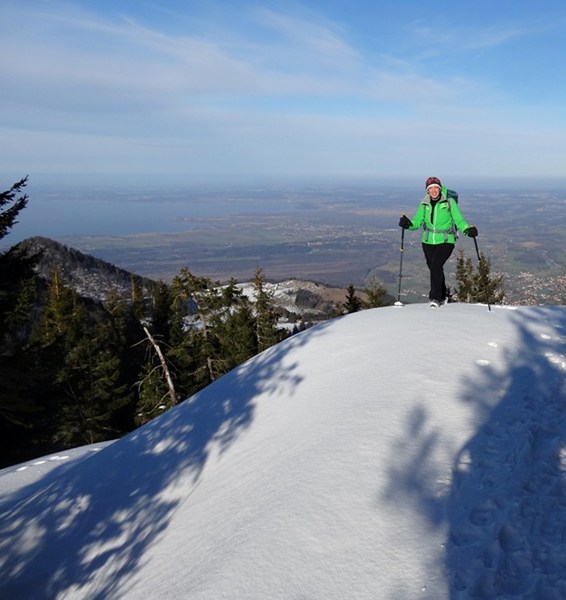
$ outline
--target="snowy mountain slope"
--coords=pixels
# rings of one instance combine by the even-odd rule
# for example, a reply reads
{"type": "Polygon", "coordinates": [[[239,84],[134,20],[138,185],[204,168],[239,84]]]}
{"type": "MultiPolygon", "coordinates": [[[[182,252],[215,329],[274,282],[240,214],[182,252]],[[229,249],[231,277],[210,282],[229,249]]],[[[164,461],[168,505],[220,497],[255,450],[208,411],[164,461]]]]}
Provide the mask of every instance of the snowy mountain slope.
{"type": "MultiPolygon", "coordinates": [[[[136,275],[105,261],[45,237],[38,236],[22,240],[18,245],[21,249],[38,256],[37,273],[46,285],[52,280],[55,270],[61,274],[65,283],[81,296],[96,302],[105,302],[113,293],[128,298],[132,297],[132,284],[135,280],[146,293],[157,283],[149,279],[136,275]]],[[[317,320],[324,320],[331,314],[335,314],[346,300],[347,290],[309,281],[291,279],[279,282],[265,282],[264,287],[265,291],[270,294],[274,308],[280,311],[287,311],[300,317],[306,315],[317,320]]],[[[237,284],[243,293],[254,302],[256,295],[252,281],[237,284]]],[[[367,295],[362,291],[357,291],[358,298],[364,299],[367,295]]],[[[385,296],[384,303],[392,299],[385,296]]]]}
{"type": "Polygon", "coordinates": [[[266,351],[153,422],[74,465],[49,471],[39,480],[4,497],[0,509],[0,598],[39,598],[344,599],[564,598],[566,594],[566,397],[566,310],[562,308],[493,308],[490,313],[485,306],[451,305],[432,311],[422,304],[364,311],[312,328],[266,351]]]}
{"type": "Polygon", "coordinates": [[[40,236],[24,239],[17,246],[32,255],[38,255],[38,262],[36,268],[36,272],[47,284],[51,282],[54,272],[60,273],[65,283],[81,296],[97,302],[106,301],[111,293],[128,298],[131,297],[133,280],[137,281],[141,289],[147,289],[155,284],[155,282],[131,273],[112,264],[64,245],[54,240],[40,236]]]}
{"type": "MultiPolygon", "coordinates": [[[[309,281],[291,279],[275,283],[265,282],[264,289],[269,294],[274,307],[280,310],[285,310],[292,314],[301,315],[307,314],[316,315],[325,319],[329,313],[334,313],[342,307],[346,300],[347,294],[347,289],[333,287],[309,281]],[[303,299],[301,302],[301,294],[303,299]]],[[[257,298],[254,282],[245,282],[237,285],[251,301],[256,302],[257,298]]],[[[357,290],[357,296],[364,301],[367,297],[365,292],[357,290]]],[[[390,298],[384,298],[384,304],[390,298]]]]}

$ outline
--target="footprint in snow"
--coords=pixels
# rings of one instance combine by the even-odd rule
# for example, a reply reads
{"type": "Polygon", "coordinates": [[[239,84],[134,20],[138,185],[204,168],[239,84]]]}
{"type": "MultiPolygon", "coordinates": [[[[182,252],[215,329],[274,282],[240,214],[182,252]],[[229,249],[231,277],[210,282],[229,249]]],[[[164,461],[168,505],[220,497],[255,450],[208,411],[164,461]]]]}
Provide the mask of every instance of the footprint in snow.
{"type": "Polygon", "coordinates": [[[55,455],[43,460],[39,460],[32,463],[21,466],[15,470],[18,472],[24,471],[32,467],[40,466],[46,464],[49,460],[49,462],[58,461],[63,461],[68,459],[70,457],[67,455],[55,455]]]}

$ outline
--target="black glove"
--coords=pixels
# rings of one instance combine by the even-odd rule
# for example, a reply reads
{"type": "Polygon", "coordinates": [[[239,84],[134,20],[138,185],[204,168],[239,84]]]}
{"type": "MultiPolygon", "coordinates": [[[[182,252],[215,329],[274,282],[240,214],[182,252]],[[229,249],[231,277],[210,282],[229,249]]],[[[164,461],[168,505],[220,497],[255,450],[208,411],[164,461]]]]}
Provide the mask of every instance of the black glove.
{"type": "Polygon", "coordinates": [[[412,226],[412,222],[411,221],[406,215],[402,215],[402,216],[399,221],[399,226],[403,228],[403,229],[407,229],[411,227],[412,226]]]}
{"type": "Polygon", "coordinates": [[[475,226],[471,226],[464,231],[464,233],[466,236],[474,238],[478,236],[478,231],[476,227],[475,226]]]}

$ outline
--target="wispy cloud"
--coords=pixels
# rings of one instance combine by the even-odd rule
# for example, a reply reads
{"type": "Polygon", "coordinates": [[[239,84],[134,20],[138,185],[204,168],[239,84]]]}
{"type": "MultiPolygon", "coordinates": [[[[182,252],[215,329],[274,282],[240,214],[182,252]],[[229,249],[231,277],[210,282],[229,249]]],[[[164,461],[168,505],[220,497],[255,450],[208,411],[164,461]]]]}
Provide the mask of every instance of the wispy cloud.
{"type": "Polygon", "coordinates": [[[419,73],[418,63],[405,63],[405,67],[365,56],[349,42],[338,26],[261,8],[256,14],[260,31],[253,36],[240,37],[234,32],[219,39],[160,31],[132,19],[108,20],[75,10],[54,15],[28,14],[25,19],[31,23],[33,33],[23,39],[4,35],[5,52],[12,58],[0,64],[0,76],[23,86],[22,90],[43,87],[42,102],[52,97],[66,105],[74,101],[78,110],[84,101],[86,108],[108,105],[111,99],[117,101],[117,110],[122,110],[126,101],[144,106],[159,104],[169,106],[177,102],[189,103],[204,95],[212,102],[236,100],[241,104],[242,98],[258,95],[264,98],[341,96],[400,102],[409,105],[417,105],[432,97],[449,100],[465,81],[462,77],[458,88],[419,73]]]}
{"type": "Polygon", "coordinates": [[[514,26],[504,25],[499,27],[482,25],[481,27],[443,27],[417,26],[414,30],[415,38],[428,47],[433,47],[438,51],[443,51],[459,52],[472,50],[492,48],[507,44],[512,41],[533,34],[532,28],[518,25],[514,26]]]}
{"type": "MultiPolygon", "coordinates": [[[[441,132],[449,143],[479,148],[477,131],[494,131],[509,121],[511,112],[500,99],[509,92],[491,84],[481,70],[461,70],[458,60],[483,48],[488,52],[529,36],[528,28],[515,25],[434,29],[411,24],[411,34],[376,41],[371,48],[363,46],[347,26],[300,7],[241,9],[237,26],[230,22],[230,10],[214,23],[176,18],[173,26],[136,15],[120,16],[78,9],[71,4],[39,4],[41,10],[14,3],[3,8],[0,26],[3,48],[0,75],[4,87],[0,98],[0,127],[14,145],[13,156],[46,157],[42,164],[79,164],[81,153],[90,166],[96,166],[96,148],[100,149],[99,165],[128,164],[130,169],[160,161],[174,168],[245,169],[245,165],[268,167],[268,163],[302,169],[347,166],[350,170],[371,169],[378,155],[385,166],[401,154],[415,162],[432,132],[441,132]],[[25,36],[20,35],[20,23],[27,23],[25,36]]],[[[453,160],[451,149],[445,160],[453,160]]]]}
{"type": "Polygon", "coordinates": [[[279,34],[279,44],[274,45],[281,53],[280,57],[291,56],[294,62],[298,62],[306,66],[324,65],[340,70],[358,66],[363,59],[360,53],[350,45],[338,27],[321,19],[309,19],[267,9],[260,9],[258,13],[259,21],[262,25],[279,34]]]}

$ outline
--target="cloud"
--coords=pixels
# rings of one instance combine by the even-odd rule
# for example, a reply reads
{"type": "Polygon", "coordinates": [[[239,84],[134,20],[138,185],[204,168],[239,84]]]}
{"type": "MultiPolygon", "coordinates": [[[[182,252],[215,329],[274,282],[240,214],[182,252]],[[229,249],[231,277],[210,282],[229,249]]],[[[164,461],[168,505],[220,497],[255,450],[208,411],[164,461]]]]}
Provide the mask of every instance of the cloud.
{"type": "MultiPolygon", "coordinates": [[[[130,20],[110,24],[95,18],[68,16],[46,18],[42,28],[26,38],[7,36],[7,53],[11,60],[3,62],[1,74],[43,85],[47,83],[54,85],[69,83],[94,87],[101,86],[107,89],[133,89],[137,92],[152,93],[168,93],[182,91],[205,91],[242,89],[241,79],[249,69],[245,64],[229,55],[215,42],[184,36],[171,36],[141,26],[130,20]],[[95,38],[86,43],[94,32],[95,38]]],[[[28,16],[26,20],[33,20],[33,16],[28,16]]]]}
{"type": "Polygon", "coordinates": [[[312,14],[309,19],[267,9],[258,10],[260,24],[279,34],[280,45],[274,44],[280,53],[279,57],[281,61],[287,60],[302,64],[304,68],[313,67],[331,67],[340,71],[352,68],[358,68],[363,59],[360,53],[349,44],[339,29],[335,25],[318,18],[314,20],[312,14]]]}
{"type": "Polygon", "coordinates": [[[414,30],[414,34],[421,44],[434,47],[437,52],[466,52],[472,50],[493,48],[507,44],[517,39],[533,34],[532,27],[505,24],[501,26],[463,27],[448,26],[444,27],[416,26],[414,30]]]}
{"type": "MultiPolygon", "coordinates": [[[[361,47],[347,28],[304,9],[233,9],[216,22],[175,19],[175,26],[137,17],[114,17],[52,3],[41,11],[15,4],[4,10],[0,26],[3,43],[3,59],[0,64],[3,92],[0,98],[0,122],[7,149],[2,161],[18,170],[17,163],[48,169],[85,169],[206,173],[266,172],[291,173],[347,171],[353,173],[412,169],[426,162],[425,153],[465,170],[474,162],[495,169],[480,157],[489,156],[496,166],[505,157],[525,154],[534,134],[520,122],[525,109],[512,110],[502,101],[508,93],[486,83],[480,70],[475,76],[444,67],[445,58],[425,54],[438,48],[448,56],[453,50],[450,44],[432,43],[431,31],[421,27],[409,42],[378,42],[370,49],[361,47]],[[512,123],[520,123],[511,147],[505,148],[502,137],[513,131],[512,123]],[[437,146],[431,150],[431,138],[436,135],[437,146]],[[25,21],[26,36],[18,34],[25,21]],[[490,151],[499,148],[499,161],[490,151]]],[[[459,52],[469,52],[471,47],[495,47],[527,34],[523,28],[510,27],[446,30],[441,34],[456,38],[459,52]]],[[[563,157],[553,131],[541,129],[541,137],[563,157]]]]}
{"type": "Polygon", "coordinates": [[[376,99],[390,95],[397,100],[418,101],[421,95],[415,92],[427,86],[413,74],[371,63],[342,36],[337,27],[261,8],[256,14],[260,29],[244,37],[234,31],[216,38],[159,31],[130,19],[111,21],[76,11],[63,14],[30,13],[19,17],[31,25],[26,39],[11,34],[5,28],[4,43],[9,60],[0,64],[0,76],[11,81],[14,95],[20,93],[23,101],[61,103],[66,111],[72,103],[76,110],[103,108],[115,100],[118,110],[131,110],[127,106],[181,103],[189,97],[207,96],[212,102],[236,100],[236,104],[255,95],[261,98],[347,96],[368,96],[367,88],[380,88],[380,94],[369,93],[376,99]],[[41,95],[33,94],[34,89],[42,89],[41,95]]]}

